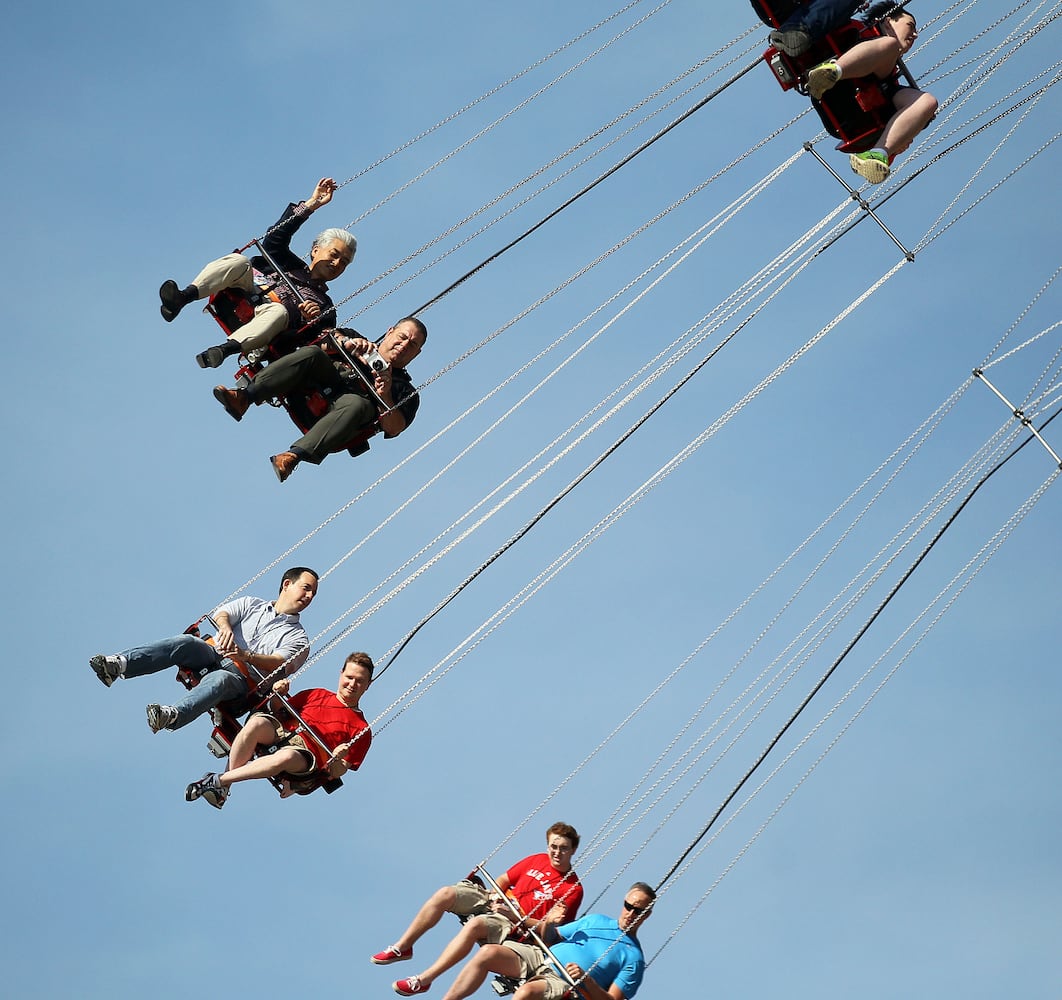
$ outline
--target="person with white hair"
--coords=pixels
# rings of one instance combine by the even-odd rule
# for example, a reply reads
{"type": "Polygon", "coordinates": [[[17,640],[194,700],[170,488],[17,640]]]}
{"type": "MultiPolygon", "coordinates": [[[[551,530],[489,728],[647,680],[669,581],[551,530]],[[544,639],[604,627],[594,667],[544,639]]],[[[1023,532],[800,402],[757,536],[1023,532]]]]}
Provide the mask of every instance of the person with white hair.
{"type": "Polygon", "coordinates": [[[232,287],[248,295],[254,306],[253,318],[233,331],[224,343],[208,348],[195,357],[201,368],[218,368],[227,357],[265,347],[281,334],[310,326],[301,342],[307,342],[323,329],[335,326],[335,308],[329,296],[327,283],[339,277],[351,262],[358,247],[354,235],[343,229],[327,228],[316,236],[311,247],[309,265],[290,249],[290,241],[308,217],[319,208],[329,203],[338,185],[332,178],[321,178],[309,199],[289,205],[279,220],[259,242],[265,256],[249,258],[240,253],[229,254],[207,264],[193,281],[183,289],[171,278],[160,286],[161,314],[170,323],[186,305],[232,287]]]}

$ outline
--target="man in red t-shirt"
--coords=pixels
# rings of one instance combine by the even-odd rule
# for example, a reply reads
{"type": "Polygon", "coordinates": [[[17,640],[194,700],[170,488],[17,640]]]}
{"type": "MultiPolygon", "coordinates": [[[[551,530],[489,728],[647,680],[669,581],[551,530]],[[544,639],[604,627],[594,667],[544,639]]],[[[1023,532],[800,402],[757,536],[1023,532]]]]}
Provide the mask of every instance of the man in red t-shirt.
{"type": "Polygon", "coordinates": [[[546,831],[547,853],[532,855],[518,862],[497,879],[497,883],[522,914],[519,924],[507,902],[494,897],[471,877],[458,884],[441,888],[424,904],[403,936],[391,947],[373,956],[371,961],[382,966],[412,958],[414,943],[448,911],[467,918],[463,928],[450,942],[436,961],[420,974],[393,982],[394,991],[404,997],[426,992],[437,977],[463,960],[477,944],[497,944],[504,940],[525,937],[527,928],[542,936],[547,927],[566,923],[574,919],[582,900],[582,885],[572,867],[572,858],[579,845],[579,834],[570,824],[557,822],[546,831]]]}
{"type": "MultiPolygon", "coordinates": [[[[307,775],[319,769],[327,770],[331,777],[339,777],[349,769],[358,770],[371,744],[371,730],[359,707],[360,698],[371,682],[374,666],[367,653],[356,652],[347,657],[335,693],[317,687],[290,697],[289,704],[319,739],[300,733],[298,720],[282,710],[276,716],[261,712],[252,714],[231,744],[227,771],[220,774],[210,772],[188,786],[185,794],[188,801],[202,798],[217,808],[222,808],[235,782],[284,774],[295,776],[307,775]],[[256,752],[276,746],[274,753],[256,757],[256,752]],[[319,743],[333,749],[329,753],[319,743]]],[[[283,696],[288,694],[290,681],[283,677],[274,684],[273,693],[283,696]]]]}

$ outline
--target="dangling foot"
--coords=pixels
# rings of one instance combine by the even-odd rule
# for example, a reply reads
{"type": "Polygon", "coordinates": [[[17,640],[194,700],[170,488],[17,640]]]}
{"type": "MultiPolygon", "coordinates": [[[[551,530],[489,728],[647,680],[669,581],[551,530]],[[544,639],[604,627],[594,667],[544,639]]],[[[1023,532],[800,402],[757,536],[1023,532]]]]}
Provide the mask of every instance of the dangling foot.
{"type": "Polygon", "coordinates": [[[221,366],[226,358],[239,353],[241,344],[232,340],[228,340],[223,344],[211,347],[196,356],[196,361],[200,368],[216,368],[221,366]]]}
{"type": "Polygon", "coordinates": [[[410,960],[413,956],[413,950],[411,947],[407,949],[401,949],[396,945],[392,945],[383,951],[372,956],[370,961],[378,965],[388,965],[396,962],[410,960]]]}
{"type": "Polygon", "coordinates": [[[183,290],[178,287],[175,281],[168,279],[161,286],[159,292],[161,303],[161,314],[165,321],[170,322],[178,315],[184,306],[197,299],[198,295],[194,292],[195,286],[190,286],[183,290]]]}
{"type": "Polygon", "coordinates": [[[157,733],[163,729],[170,729],[177,720],[178,714],[174,707],[161,705],[152,703],[146,707],[146,716],[149,727],[153,733],[157,733]]]}
{"type": "Polygon", "coordinates": [[[837,62],[830,60],[815,67],[809,71],[807,86],[809,95],[813,100],[818,100],[842,78],[842,71],[837,62]]]}
{"type": "Polygon", "coordinates": [[[229,795],[229,790],[220,784],[219,775],[209,771],[199,779],[189,784],[186,788],[185,795],[186,801],[193,801],[202,798],[217,809],[222,809],[229,795]]]}
{"type": "Polygon", "coordinates": [[[850,165],[852,170],[873,184],[880,184],[890,176],[891,171],[888,154],[880,150],[875,149],[861,153],[850,154],[850,165]]]}
{"type": "Polygon", "coordinates": [[[406,979],[402,979],[395,981],[392,985],[393,991],[402,996],[414,996],[426,992],[430,989],[430,983],[422,983],[418,976],[411,976],[406,979]]]}
{"type": "Polygon", "coordinates": [[[220,402],[231,417],[236,421],[240,421],[252,402],[244,389],[231,389],[220,385],[213,388],[213,395],[220,402]]]}
{"type": "Polygon", "coordinates": [[[270,457],[270,461],[278,479],[282,484],[289,477],[296,467],[300,460],[298,456],[292,452],[288,451],[270,457]]]}
{"type": "Polygon", "coordinates": [[[124,658],[117,656],[107,656],[100,654],[90,658],[90,665],[99,679],[105,686],[110,687],[116,680],[124,675],[125,663],[124,658]]]}
{"type": "Polygon", "coordinates": [[[790,29],[783,28],[771,32],[769,38],[772,47],[794,58],[800,56],[812,46],[812,40],[810,34],[804,29],[799,27],[790,29]]]}

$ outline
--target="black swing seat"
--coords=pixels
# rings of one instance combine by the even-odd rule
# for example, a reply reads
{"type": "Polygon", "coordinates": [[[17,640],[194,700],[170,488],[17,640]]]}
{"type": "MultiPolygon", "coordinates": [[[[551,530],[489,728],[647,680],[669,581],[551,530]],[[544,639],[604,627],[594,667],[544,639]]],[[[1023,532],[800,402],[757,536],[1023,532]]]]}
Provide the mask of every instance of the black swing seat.
{"type": "MultiPolygon", "coordinates": [[[[249,673],[240,661],[233,660],[245,675],[248,682],[247,695],[221,703],[210,710],[213,729],[207,743],[208,750],[218,759],[226,759],[236,736],[243,727],[238,718],[260,708],[266,700],[256,697],[249,673]]],[[[342,779],[333,777],[324,769],[316,769],[308,774],[297,775],[283,774],[273,776],[269,780],[279,792],[283,791],[285,781],[294,793],[305,796],[319,788],[324,788],[329,795],[343,785],[342,779]]],[[[199,670],[180,667],[175,678],[189,690],[197,686],[208,671],[205,667],[199,670]]],[[[201,634],[198,621],[185,630],[185,634],[190,634],[211,643],[212,636],[201,634]]],[[[266,750],[267,754],[275,751],[276,747],[266,750]]]]}
{"type": "MultiPolygon", "coordinates": [[[[232,709],[239,706],[239,702],[227,702],[217,706],[209,712],[214,725],[207,747],[214,756],[220,759],[227,759],[233,741],[242,727],[232,709]]],[[[325,769],[316,769],[308,774],[294,775],[285,773],[273,776],[269,780],[279,792],[283,792],[285,781],[292,792],[301,795],[307,795],[319,788],[324,788],[327,794],[331,794],[343,785],[342,778],[331,777],[325,769]]],[[[264,751],[267,756],[278,748],[274,747],[264,751]]],[[[256,757],[263,755],[257,752],[256,757]]]]}
{"type": "Polygon", "coordinates": [[[499,975],[496,975],[491,982],[491,987],[498,996],[505,996],[513,994],[522,984],[526,980],[499,975]]]}
{"type": "MultiPolygon", "coordinates": [[[[223,289],[210,297],[206,309],[224,330],[227,337],[253,317],[255,308],[265,297],[263,293],[245,293],[238,289],[223,289]]],[[[304,393],[293,393],[278,399],[277,405],[282,406],[303,435],[328,411],[331,405],[331,391],[314,389],[304,393]]],[[[296,335],[281,334],[266,347],[252,352],[237,371],[235,381],[236,387],[245,388],[267,363],[292,352],[307,342],[296,335]]],[[[370,450],[369,439],[381,430],[376,421],[358,431],[339,449],[356,458],[370,450]]],[[[309,342],[315,344],[324,337],[309,342]]]]}
{"type": "MultiPolygon", "coordinates": [[[[828,134],[839,140],[836,150],[846,153],[858,153],[872,148],[895,111],[891,96],[899,86],[899,69],[883,81],[874,76],[841,80],[819,100],[812,103],[828,134]]],[[[806,83],[808,71],[823,62],[833,59],[862,41],[880,36],[882,32],[876,27],[857,20],[850,20],[817,41],[800,57],[792,57],[771,47],[765,51],[762,57],[783,90],[794,90],[807,97],[806,83]]],[[[771,27],[780,27],[802,3],[791,0],[752,0],[753,8],[763,23],[771,27]]]]}

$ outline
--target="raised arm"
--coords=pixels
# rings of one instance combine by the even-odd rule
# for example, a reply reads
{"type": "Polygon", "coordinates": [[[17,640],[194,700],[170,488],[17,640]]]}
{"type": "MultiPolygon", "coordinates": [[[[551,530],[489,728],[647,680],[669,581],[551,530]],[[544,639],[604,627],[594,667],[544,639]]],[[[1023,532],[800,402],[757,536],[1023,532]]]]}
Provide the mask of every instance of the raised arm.
{"type": "Polygon", "coordinates": [[[330,202],[334,193],[338,187],[334,179],[327,177],[318,181],[316,185],[313,193],[304,203],[305,207],[311,212],[315,211],[330,202]]]}

